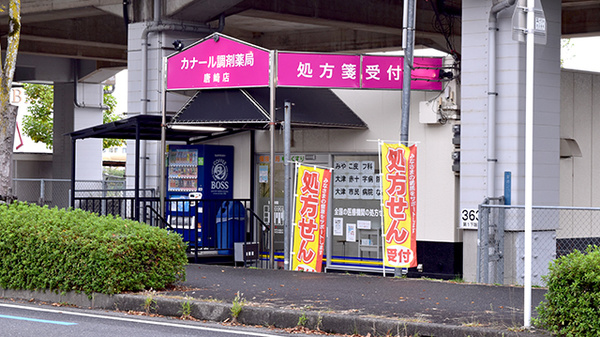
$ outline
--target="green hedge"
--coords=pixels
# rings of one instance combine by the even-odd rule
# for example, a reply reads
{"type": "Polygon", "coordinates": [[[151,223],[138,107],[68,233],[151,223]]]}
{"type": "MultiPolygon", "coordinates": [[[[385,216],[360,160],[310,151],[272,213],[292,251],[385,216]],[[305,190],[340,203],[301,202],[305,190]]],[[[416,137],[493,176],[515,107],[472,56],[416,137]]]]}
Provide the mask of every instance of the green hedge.
{"type": "Polygon", "coordinates": [[[0,204],[0,287],[8,289],[21,289],[36,290],[49,289],[55,291],[80,291],[89,294],[96,292],[109,294],[147,289],[162,289],[166,286],[180,280],[185,280],[185,265],[187,261],[184,245],[180,236],[165,230],[128,220],[117,218],[99,216],[79,210],[51,209],[23,203],[15,203],[10,205],[0,204]]]}
{"type": "Polygon", "coordinates": [[[545,278],[549,289],[545,296],[546,300],[537,307],[538,317],[535,324],[561,336],[600,336],[600,248],[595,246],[589,246],[585,253],[575,251],[554,261],[550,264],[549,273],[545,278]]]}

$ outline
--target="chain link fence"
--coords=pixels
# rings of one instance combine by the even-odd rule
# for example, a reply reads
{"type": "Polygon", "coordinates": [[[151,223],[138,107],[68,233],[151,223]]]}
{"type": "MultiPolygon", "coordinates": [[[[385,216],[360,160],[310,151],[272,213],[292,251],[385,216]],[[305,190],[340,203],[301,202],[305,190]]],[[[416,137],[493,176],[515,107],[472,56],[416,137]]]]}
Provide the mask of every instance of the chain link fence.
{"type": "MultiPolygon", "coordinates": [[[[483,283],[510,284],[524,285],[525,206],[517,206],[493,205],[489,203],[480,205],[478,235],[478,258],[477,281],[483,283]]],[[[538,286],[544,286],[543,276],[548,274],[548,269],[550,262],[561,256],[567,255],[575,250],[584,251],[590,245],[600,245],[600,208],[553,207],[533,206],[532,213],[532,284],[538,286]]]]}
{"type": "MultiPolygon", "coordinates": [[[[13,180],[12,189],[18,200],[53,207],[64,208],[69,207],[70,203],[71,179],[28,179],[18,178],[13,180]]],[[[75,182],[75,189],[78,196],[95,196],[99,197],[114,196],[133,196],[133,190],[126,190],[126,184],[124,179],[122,180],[84,180],[75,182]]],[[[144,192],[144,195],[149,194],[153,196],[154,190],[148,192],[144,192]]]]}

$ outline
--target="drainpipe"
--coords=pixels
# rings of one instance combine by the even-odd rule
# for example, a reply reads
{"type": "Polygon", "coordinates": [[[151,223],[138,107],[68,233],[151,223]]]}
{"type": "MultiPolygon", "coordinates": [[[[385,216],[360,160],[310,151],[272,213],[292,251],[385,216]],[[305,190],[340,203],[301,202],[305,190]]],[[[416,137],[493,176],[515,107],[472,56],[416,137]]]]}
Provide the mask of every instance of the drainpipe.
{"type": "Polygon", "coordinates": [[[77,59],[73,59],[72,63],[73,67],[73,102],[76,108],[90,108],[95,109],[108,110],[110,107],[103,105],[103,101],[98,105],[90,106],[85,104],[85,102],[78,102],[78,90],[77,86],[79,82],[79,69],[80,61],[77,59]]]}
{"type": "Polygon", "coordinates": [[[488,121],[487,130],[488,130],[487,143],[487,197],[492,199],[495,195],[495,185],[496,165],[497,161],[496,154],[496,99],[497,95],[496,88],[496,43],[497,17],[498,13],[503,10],[514,5],[515,0],[505,0],[492,6],[489,17],[489,29],[488,33],[489,37],[488,70],[488,121]]]}
{"type": "MultiPolygon", "coordinates": [[[[197,33],[206,33],[221,32],[224,28],[225,21],[223,13],[219,19],[219,24],[217,29],[213,29],[207,26],[201,26],[185,24],[163,24],[159,21],[160,17],[160,1],[155,1],[154,14],[155,21],[151,22],[142,32],[141,57],[141,105],[140,114],[143,115],[147,114],[147,105],[149,101],[147,92],[148,84],[147,61],[148,63],[148,37],[150,33],[158,33],[166,31],[173,31],[197,33]]],[[[142,189],[146,189],[146,160],[147,154],[145,141],[143,141],[140,151],[140,155],[136,154],[136,156],[143,158],[141,169],[142,189]]],[[[160,192],[164,195],[164,190],[160,192]]],[[[164,180],[164,177],[159,178],[164,180]]]]}

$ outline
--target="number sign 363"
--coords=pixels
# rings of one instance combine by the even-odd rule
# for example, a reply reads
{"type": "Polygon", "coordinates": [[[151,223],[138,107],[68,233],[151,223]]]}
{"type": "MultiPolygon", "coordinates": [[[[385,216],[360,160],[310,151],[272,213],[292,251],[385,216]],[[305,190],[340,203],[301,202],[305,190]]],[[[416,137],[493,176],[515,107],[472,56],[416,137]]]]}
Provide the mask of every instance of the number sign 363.
{"type": "Polygon", "coordinates": [[[461,219],[460,228],[464,228],[475,229],[478,227],[478,214],[479,210],[477,209],[462,209],[461,212],[461,219]]]}

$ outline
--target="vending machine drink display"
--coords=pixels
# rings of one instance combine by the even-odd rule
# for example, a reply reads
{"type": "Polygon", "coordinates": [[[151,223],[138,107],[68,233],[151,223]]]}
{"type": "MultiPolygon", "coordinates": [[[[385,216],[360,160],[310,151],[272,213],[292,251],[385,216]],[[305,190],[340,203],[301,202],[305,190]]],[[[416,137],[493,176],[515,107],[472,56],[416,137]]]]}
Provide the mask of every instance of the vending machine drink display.
{"type": "Polygon", "coordinates": [[[167,160],[167,200],[166,216],[170,226],[183,236],[184,241],[192,243],[196,247],[217,247],[217,237],[216,220],[217,213],[223,202],[233,198],[233,146],[203,145],[169,145],[167,160]]]}

